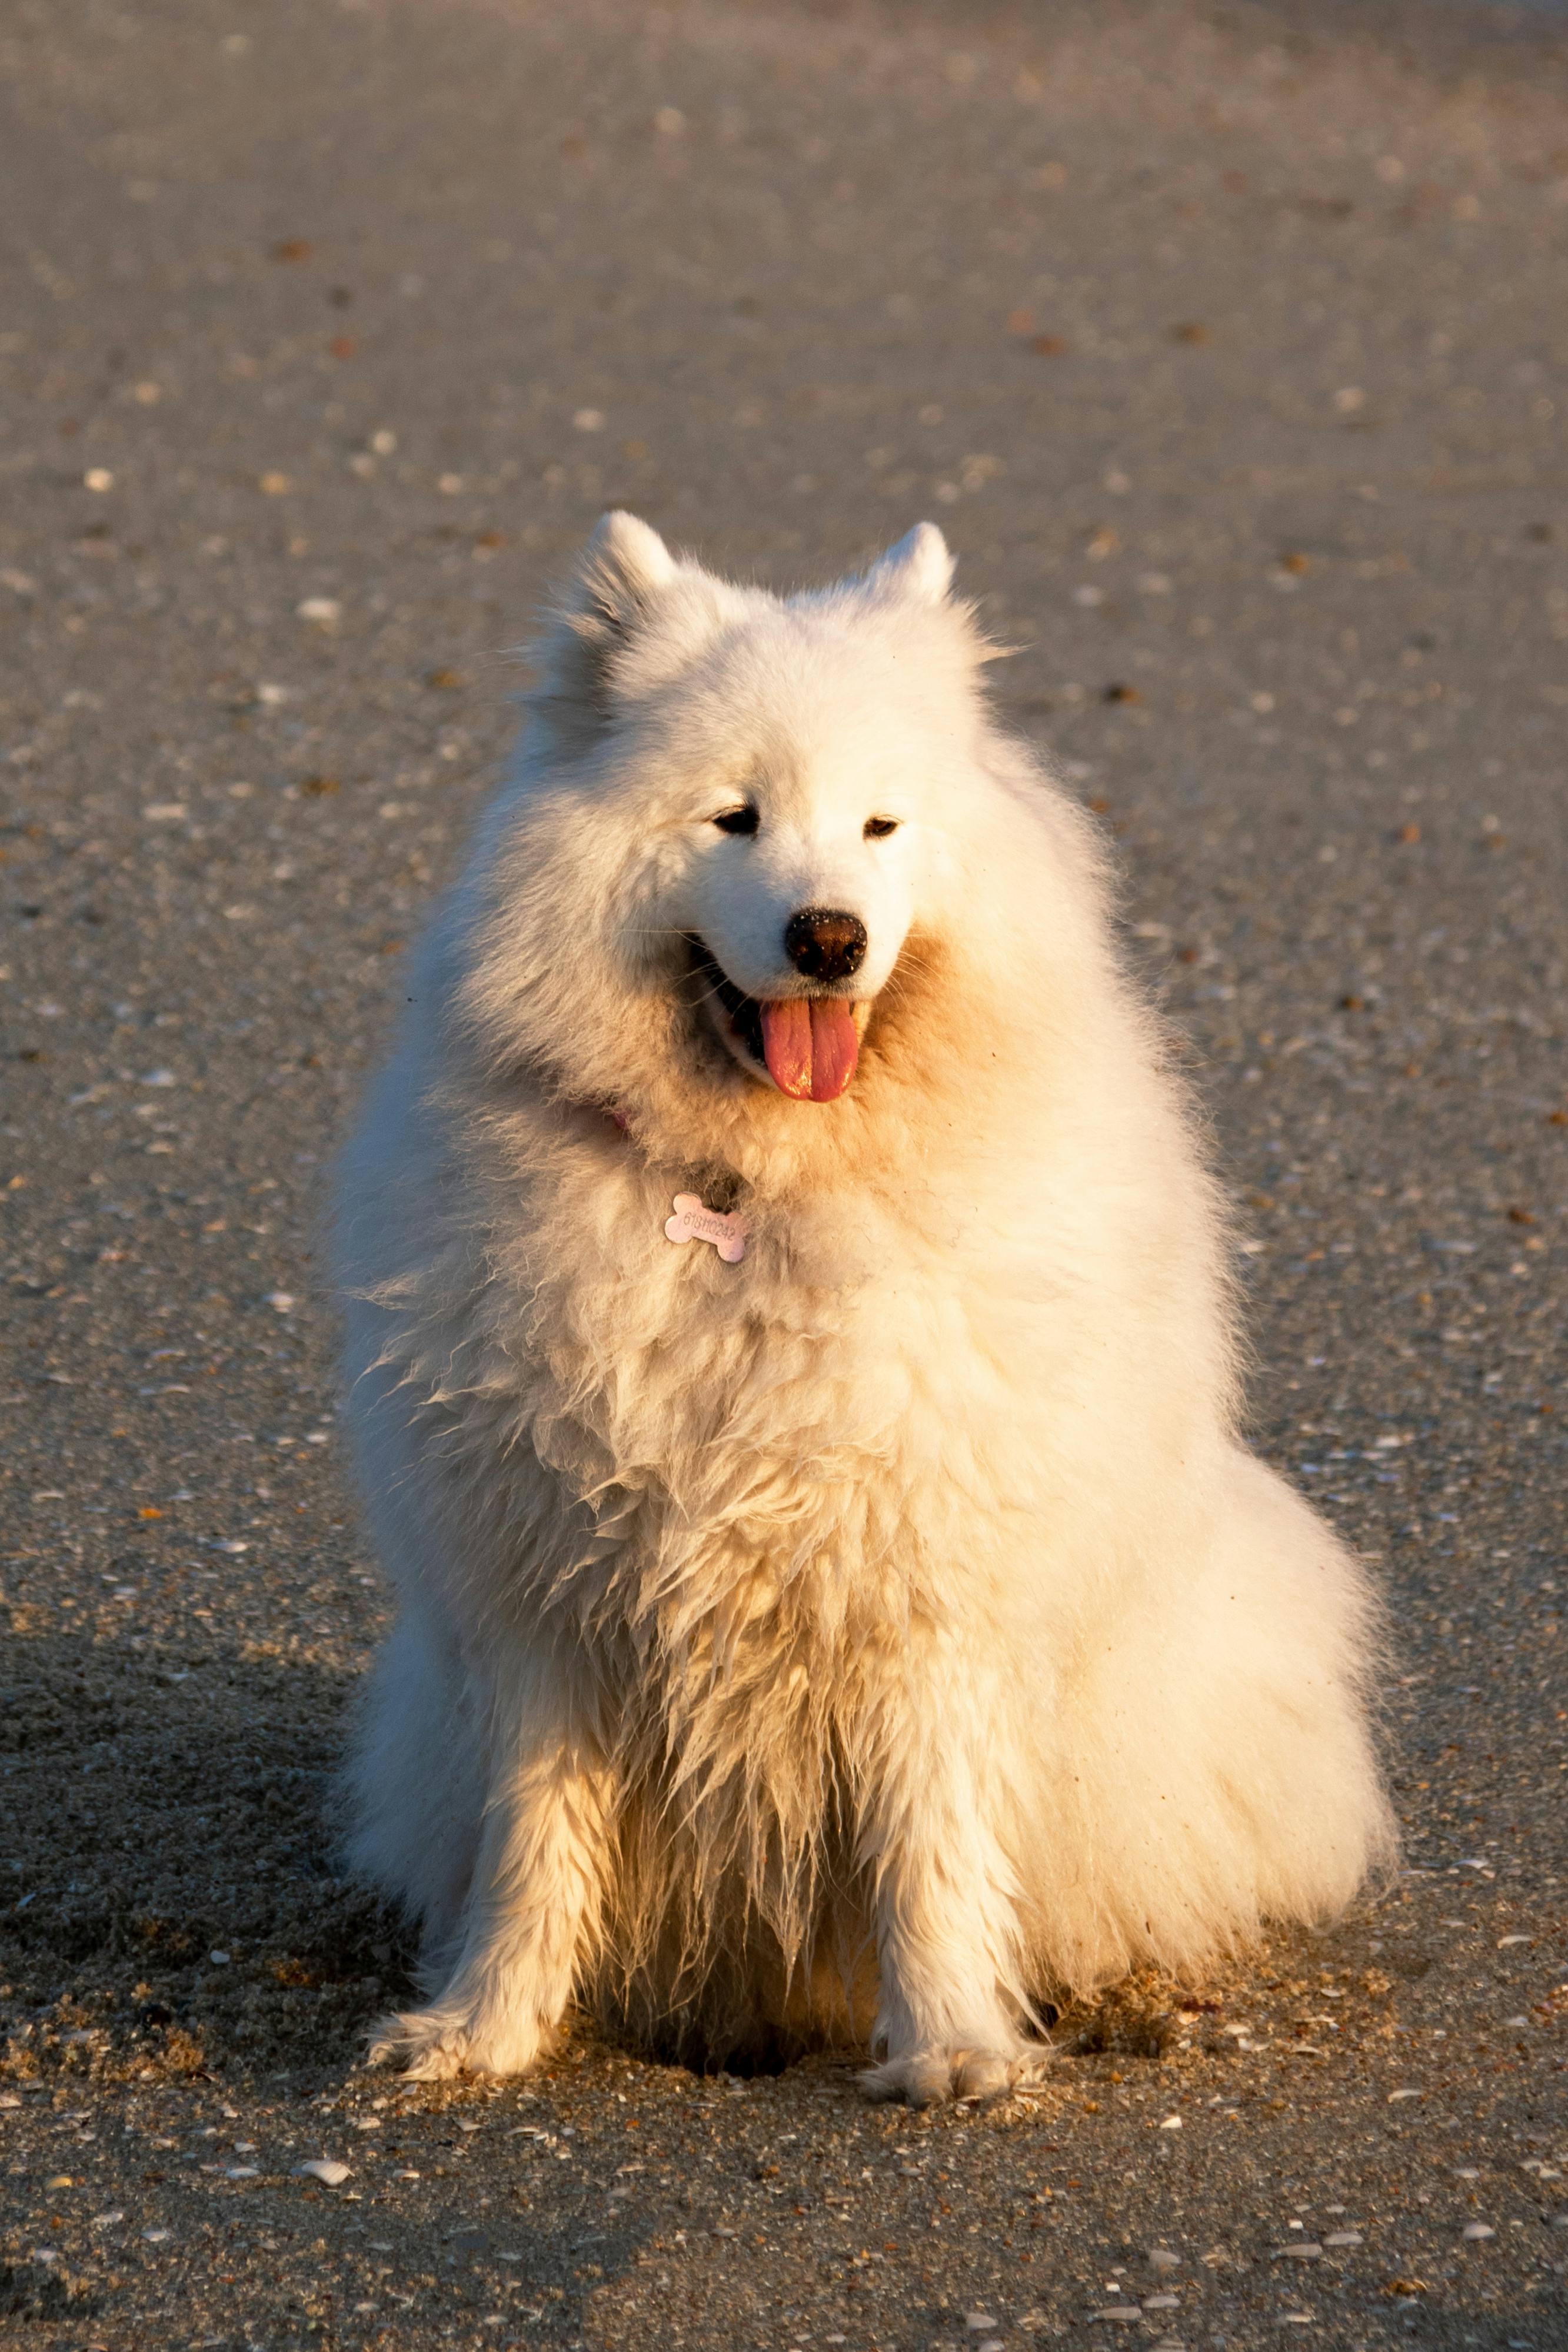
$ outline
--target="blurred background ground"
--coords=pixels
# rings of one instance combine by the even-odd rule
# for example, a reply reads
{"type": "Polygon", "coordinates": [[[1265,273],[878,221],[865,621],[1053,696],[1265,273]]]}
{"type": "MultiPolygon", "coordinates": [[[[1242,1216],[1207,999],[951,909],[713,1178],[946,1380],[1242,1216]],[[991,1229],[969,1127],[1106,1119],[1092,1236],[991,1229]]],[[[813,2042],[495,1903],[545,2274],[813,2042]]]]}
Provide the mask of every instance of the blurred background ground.
{"type": "Polygon", "coordinates": [[[37,2346],[872,2346],[1134,2342],[1549,2347],[1568,2341],[1563,1791],[1564,723],[1568,717],[1568,110],[1561,11],[1360,5],[808,5],[13,0],[1,16],[0,649],[5,1655],[0,1913],[0,2340],[37,2346]],[[336,1877],[325,1806],[346,1704],[384,1619],[334,1442],[333,1322],[319,1251],[325,1171],[396,1001],[402,956],[505,753],[529,610],[603,505],[624,501],[712,562],[779,583],[826,577],[934,514],[1012,659],[996,690],[1116,836],[1132,953],[1182,1029],[1245,1222],[1257,1438],[1377,1563],[1398,1634],[1386,1705],[1407,1873],[1333,1935],[1261,1952],[1203,1990],[1145,1984],[1061,2026],[1062,2063],[1040,2095],[979,2114],[870,2114],[841,2068],[709,2084],[580,2040],[535,2084],[409,2092],[356,2070],[360,2033],[409,1961],[396,1928],[336,1877]]]}

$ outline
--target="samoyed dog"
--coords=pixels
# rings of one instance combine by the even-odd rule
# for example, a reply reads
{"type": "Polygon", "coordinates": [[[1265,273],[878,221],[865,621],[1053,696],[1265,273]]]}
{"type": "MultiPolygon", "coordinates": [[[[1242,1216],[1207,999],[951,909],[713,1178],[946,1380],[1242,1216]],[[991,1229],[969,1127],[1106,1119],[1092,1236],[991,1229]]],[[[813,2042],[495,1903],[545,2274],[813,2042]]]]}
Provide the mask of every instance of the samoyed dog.
{"type": "Polygon", "coordinates": [[[577,2002],[661,2049],[715,2059],[869,2044],[868,2091],[922,2103],[1001,2090],[1042,2062],[1044,2006],[1147,1963],[1188,1972],[1276,1921],[1333,1916],[1393,1848],[1367,1707],[1378,1614],[1356,1560],[1240,1439],[1227,1218],[1159,1027],[1117,952],[1103,850],[1087,819],[987,703],[984,644],[936,528],[925,522],[862,575],[788,599],[718,579],[620,512],[602,520],[544,640],[520,754],[419,955],[400,1042],[343,1166],[340,1238],[352,1424],[371,1526],[400,1607],[363,1706],[350,1778],[356,1866],[422,1923],[427,2004],[383,2021],[374,2047],[423,2077],[528,2069],[577,2002]]]}

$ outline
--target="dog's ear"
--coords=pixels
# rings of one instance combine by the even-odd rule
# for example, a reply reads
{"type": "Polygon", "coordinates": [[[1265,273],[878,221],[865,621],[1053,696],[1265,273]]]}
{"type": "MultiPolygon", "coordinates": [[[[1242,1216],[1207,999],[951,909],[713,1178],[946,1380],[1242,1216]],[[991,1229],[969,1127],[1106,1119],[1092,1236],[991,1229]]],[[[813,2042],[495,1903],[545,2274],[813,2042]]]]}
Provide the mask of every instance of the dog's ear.
{"type": "Polygon", "coordinates": [[[603,514],[587,544],[579,566],[578,585],[582,609],[602,625],[623,634],[644,615],[653,599],[674,579],[678,566],[662,537],[650,526],[628,511],[617,509],[603,514]]]}
{"type": "Polygon", "coordinates": [[[565,593],[552,612],[536,652],[542,680],[535,699],[555,709],[573,705],[585,719],[601,719],[608,712],[616,665],[651,618],[664,593],[678,575],[679,564],[655,530],[628,512],[614,509],[602,516],[584,549],[565,593]]]}
{"type": "Polygon", "coordinates": [[[938,527],[927,520],[920,522],[884,552],[869,569],[863,578],[866,589],[881,599],[936,605],[945,602],[951,587],[956,562],[938,527]]]}

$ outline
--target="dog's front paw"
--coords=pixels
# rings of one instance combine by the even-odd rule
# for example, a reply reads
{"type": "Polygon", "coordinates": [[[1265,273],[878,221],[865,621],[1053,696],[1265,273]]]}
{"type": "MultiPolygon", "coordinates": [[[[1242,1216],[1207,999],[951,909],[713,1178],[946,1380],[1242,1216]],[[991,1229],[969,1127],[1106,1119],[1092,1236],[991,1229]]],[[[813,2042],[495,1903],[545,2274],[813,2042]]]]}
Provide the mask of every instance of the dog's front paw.
{"type": "Polygon", "coordinates": [[[913,2107],[925,2107],[949,2099],[980,2099],[995,2097],[1040,2078],[1051,2054],[1047,2046],[1019,2043],[1007,2050],[978,2046],[933,2047],[894,2055],[861,2074],[861,2089],[870,2100],[879,2103],[901,2099],[913,2107]]]}
{"type": "Polygon", "coordinates": [[[474,2069],[469,2034],[454,2018],[439,2010],[392,2013],[380,2020],[371,2033],[368,2053],[370,2063],[400,2065],[406,2075],[415,2080],[442,2080],[474,2069]]]}
{"type": "Polygon", "coordinates": [[[371,2063],[398,2063],[408,2079],[430,2081],[447,2080],[462,2074],[515,2074],[524,2072],[539,2055],[544,2038],[542,2032],[513,2029],[504,2032],[488,2030],[456,2011],[437,2006],[426,2010],[393,2013],[382,2018],[372,2031],[367,2053],[371,2063]]]}

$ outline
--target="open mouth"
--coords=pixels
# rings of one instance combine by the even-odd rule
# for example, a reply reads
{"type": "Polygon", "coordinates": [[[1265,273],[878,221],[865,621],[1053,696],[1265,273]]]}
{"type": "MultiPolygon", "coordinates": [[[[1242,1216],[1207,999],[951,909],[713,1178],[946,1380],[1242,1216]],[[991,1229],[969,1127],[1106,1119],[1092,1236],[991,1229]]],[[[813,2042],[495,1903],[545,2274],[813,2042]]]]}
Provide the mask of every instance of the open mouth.
{"type": "Polygon", "coordinates": [[[844,1093],[853,1076],[869,1003],[833,994],[799,995],[768,1001],[755,1000],[736,986],[700,938],[689,939],[694,971],[705,984],[715,1024],[741,1058],[765,1073],[780,1091],[799,1100],[830,1101],[844,1093]]]}

